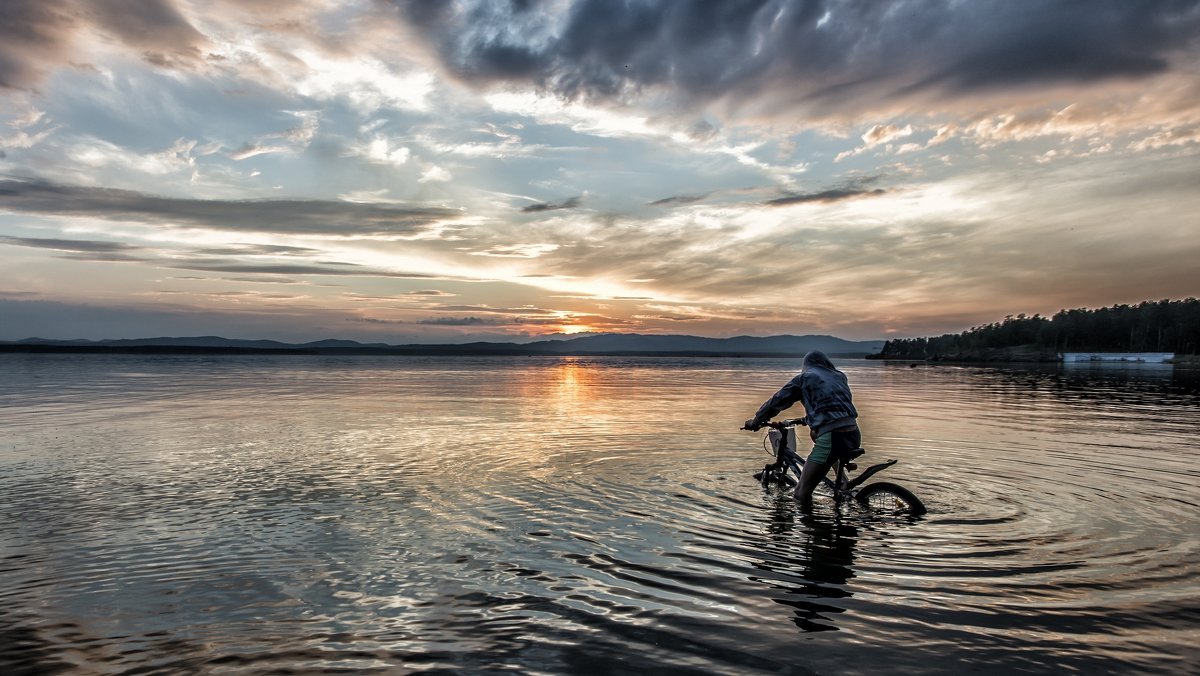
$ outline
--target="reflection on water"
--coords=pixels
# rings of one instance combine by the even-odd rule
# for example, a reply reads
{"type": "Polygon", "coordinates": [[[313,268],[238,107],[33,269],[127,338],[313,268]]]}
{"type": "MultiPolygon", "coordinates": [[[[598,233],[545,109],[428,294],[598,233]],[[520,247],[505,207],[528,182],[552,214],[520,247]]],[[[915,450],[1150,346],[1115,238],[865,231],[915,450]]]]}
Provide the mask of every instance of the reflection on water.
{"type": "Polygon", "coordinates": [[[735,429],[797,366],[789,360],[31,356],[5,355],[0,367],[0,673],[119,673],[516,671],[524,673],[636,670],[724,673],[1026,671],[1182,672],[1197,659],[1200,474],[1193,462],[1200,398],[1196,372],[1179,369],[992,368],[847,362],[870,460],[899,459],[885,477],[914,489],[931,508],[927,517],[900,520],[821,500],[813,514],[801,513],[783,490],[764,490],[750,477],[766,460],[757,437],[735,429]]]}
{"type": "Polygon", "coordinates": [[[852,564],[859,531],[853,520],[845,519],[836,511],[831,514],[797,511],[794,500],[785,491],[780,491],[772,501],[767,528],[768,542],[756,544],[772,556],[752,565],[764,572],[760,575],[751,576],[751,580],[761,580],[772,586],[774,602],[794,609],[793,623],[804,632],[837,630],[834,618],[846,609],[836,601],[851,596],[848,583],[854,576],[852,564]]]}

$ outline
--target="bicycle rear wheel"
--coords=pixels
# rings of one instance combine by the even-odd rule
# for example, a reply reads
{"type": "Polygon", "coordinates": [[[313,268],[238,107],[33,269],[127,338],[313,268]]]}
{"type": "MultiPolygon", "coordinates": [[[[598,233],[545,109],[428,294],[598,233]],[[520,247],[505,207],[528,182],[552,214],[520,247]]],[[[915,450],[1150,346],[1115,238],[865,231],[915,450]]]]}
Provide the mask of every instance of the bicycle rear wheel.
{"type": "Polygon", "coordinates": [[[855,496],[856,500],[861,504],[874,510],[884,513],[918,515],[925,514],[927,510],[923,503],[909,490],[901,486],[887,482],[877,482],[868,485],[859,490],[855,496]]]}

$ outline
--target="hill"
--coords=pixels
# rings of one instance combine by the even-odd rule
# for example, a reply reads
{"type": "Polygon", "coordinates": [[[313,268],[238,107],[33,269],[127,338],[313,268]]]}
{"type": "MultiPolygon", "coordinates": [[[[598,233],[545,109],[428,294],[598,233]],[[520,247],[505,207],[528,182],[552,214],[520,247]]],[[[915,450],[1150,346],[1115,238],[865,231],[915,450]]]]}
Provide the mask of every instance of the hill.
{"type": "Polygon", "coordinates": [[[529,343],[479,342],[456,344],[415,344],[393,345],[330,339],[297,344],[266,340],[231,339],[215,336],[120,339],[95,341],[34,338],[0,344],[0,352],[95,352],[184,353],[410,354],[433,355],[684,355],[707,356],[798,356],[814,349],[838,356],[860,356],[880,352],[884,341],[850,341],[825,335],[713,338],[684,335],[592,334],[580,337],[537,341],[529,343]]]}

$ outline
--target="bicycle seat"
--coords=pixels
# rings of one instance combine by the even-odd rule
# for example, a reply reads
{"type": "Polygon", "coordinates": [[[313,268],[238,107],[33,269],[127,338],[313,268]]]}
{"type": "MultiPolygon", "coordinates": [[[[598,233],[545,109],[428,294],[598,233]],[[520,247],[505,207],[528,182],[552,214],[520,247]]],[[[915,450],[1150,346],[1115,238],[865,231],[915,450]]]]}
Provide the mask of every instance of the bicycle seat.
{"type": "Polygon", "coordinates": [[[840,456],[839,461],[844,469],[850,471],[857,470],[858,467],[854,460],[860,457],[866,453],[866,450],[860,447],[851,451],[847,451],[840,456]]]}

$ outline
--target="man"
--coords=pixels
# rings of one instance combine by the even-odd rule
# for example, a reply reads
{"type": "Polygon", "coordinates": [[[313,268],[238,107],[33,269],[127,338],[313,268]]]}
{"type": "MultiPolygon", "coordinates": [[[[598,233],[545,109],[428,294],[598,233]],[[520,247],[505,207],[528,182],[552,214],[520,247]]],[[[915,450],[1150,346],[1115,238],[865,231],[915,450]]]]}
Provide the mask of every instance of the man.
{"type": "Polygon", "coordinates": [[[762,405],[754,417],[746,421],[744,429],[757,430],[777,414],[798,401],[802,403],[806,412],[806,420],[814,446],[804,465],[795,494],[802,507],[810,507],[812,492],[831,467],[838,455],[852,451],[860,446],[861,436],[857,423],[857,414],[846,377],[821,351],[811,351],[804,357],[801,372],[762,405]]]}

